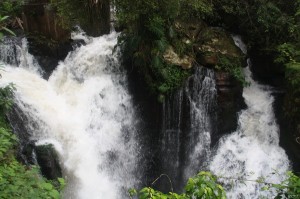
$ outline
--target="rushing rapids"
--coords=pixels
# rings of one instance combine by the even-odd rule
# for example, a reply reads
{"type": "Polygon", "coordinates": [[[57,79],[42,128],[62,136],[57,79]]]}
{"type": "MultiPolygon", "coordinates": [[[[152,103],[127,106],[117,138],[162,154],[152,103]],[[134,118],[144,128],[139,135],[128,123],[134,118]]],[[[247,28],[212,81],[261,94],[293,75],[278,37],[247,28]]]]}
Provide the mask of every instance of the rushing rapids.
{"type": "MultiPolygon", "coordinates": [[[[239,114],[238,128],[236,132],[221,138],[218,149],[209,166],[210,170],[220,177],[225,184],[228,198],[259,198],[263,197],[270,198],[274,197],[272,190],[267,192],[260,191],[264,187],[264,183],[258,183],[255,181],[262,178],[264,182],[273,183],[279,183],[284,179],[285,173],[289,168],[289,160],[284,150],[279,145],[279,129],[274,116],[273,107],[274,98],[271,94],[271,88],[267,86],[261,85],[256,82],[252,79],[252,74],[249,68],[252,64],[248,59],[248,67],[244,69],[246,80],[251,85],[244,88],[243,96],[248,107],[239,114]]],[[[247,50],[239,37],[234,37],[235,42],[245,54],[247,50]]]]}
{"type": "MultiPolygon", "coordinates": [[[[18,108],[26,117],[26,128],[30,134],[30,139],[40,144],[52,143],[59,155],[62,169],[68,183],[64,194],[66,198],[107,198],[111,199],[123,198],[127,189],[135,186],[138,180],[137,164],[139,150],[137,144],[135,128],[137,121],[131,98],[127,90],[127,82],[125,72],[121,69],[117,53],[113,53],[117,40],[118,34],[114,32],[108,35],[97,38],[85,38],[87,45],[76,49],[62,62],[58,66],[47,81],[42,78],[41,69],[28,52],[25,39],[21,47],[13,45],[15,50],[13,52],[1,45],[2,50],[8,52],[0,59],[4,62],[5,70],[1,72],[2,76],[0,83],[2,87],[12,82],[15,86],[15,103],[18,108]],[[7,61],[8,59],[17,61],[7,61]]],[[[82,38],[83,34],[76,36],[82,38]]]]}

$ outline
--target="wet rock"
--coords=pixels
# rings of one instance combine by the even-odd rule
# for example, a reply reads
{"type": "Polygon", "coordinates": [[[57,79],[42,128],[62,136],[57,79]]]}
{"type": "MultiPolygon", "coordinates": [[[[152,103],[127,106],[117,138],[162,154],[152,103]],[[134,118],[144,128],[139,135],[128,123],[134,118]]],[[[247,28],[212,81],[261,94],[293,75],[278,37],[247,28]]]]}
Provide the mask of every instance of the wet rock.
{"type": "Polygon", "coordinates": [[[44,79],[48,79],[57,66],[59,62],[65,59],[69,52],[78,47],[79,47],[85,43],[83,40],[70,40],[72,39],[59,43],[59,42],[54,45],[47,45],[46,43],[42,43],[38,41],[36,37],[32,37],[28,39],[29,43],[29,53],[30,53],[35,56],[36,59],[41,67],[44,71],[44,79]]]}
{"type": "Polygon", "coordinates": [[[285,98],[287,94],[286,89],[281,87],[274,88],[274,91],[272,92],[272,96],[274,96],[274,101],[273,105],[275,117],[280,129],[280,146],[284,148],[291,162],[292,169],[296,172],[300,172],[300,145],[299,141],[300,135],[300,129],[299,127],[300,121],[295,118],[291,118],[287,116],[284,104],[285,102],[285,98]],[[297,128],[298,125],[298,130],[297,128]]]}
{"type": "Polygon", "coordinates": [[[42,174],[49,179],[55,179],[62,176],[60,167],[58,157],[52,145],[45,145],[37,146],[34,140],[31,139],[31,133],[30,128],[38,129],[38,125],[29,119],[27,115],[23,113],[21,109],[16,106],[15,105],[7,116],[12,126],[13,131],[17,136],[19,141],[18,156],[19,160],[26,165],[33,165],[37,164],[40,166],[42,174]]]}
{"type": "Polygon", "coordinates": [[[204,29],[199,33],[198,38],[199,36],[198,41],[202,41],[194,45],[194,49],[196,56],[197,62],[207,67],[211,67],[222,64],[220,58],[222,56],[228,57],[231,59],[236,59],[241,62],[245,59],[240,49],[235,45],[233,40],[231,36],[224,30],[219,28],[214,28],[210,27],[204,29]]]}
{"type": "Polygon", "coordinates": [[[277,64],[271,61],[275,59],[274,55],[269,55],[265,53],[261,54],[260,50],[252,49],[249,53],[249,55],[251,58],[252,65],[251,69],[253,73],[255,80],[256,80],[265,84],[267,84],[278,87],[284,85],[285,77],[285,69],[284,65],[280,64],[277,64]]]}
{"type": "Polygon", "coordinates": [[[176,53],[172,47],[169,47],[166,51],[163,56],[166,61],[171,64],[175,65],[180,66],[184,69],[188,69],[192,68],[192,65],[194,60],[193,58],[186,55],[185,55],[182,57],[181,57],[176,53]]]}
{"type": "Polygon", "coordinates": [[[218,131],[217,135],[213,137],[212,143],[215,144],[216,142],[222,135],[235,131],[237,127],[238,116],[238,112],[242,109],[246,107],[246,105],[242,96],[243,90],[241,83],[236,80],[233,76],[226,72],[218,71],[216,73],[217,96],[218,109],[217,114],[217,121],[218,131]]]}
{"type": "Polygon", "coordinates": [[[59,163],[58,157],[56,152],[51,144],[47,144],[49,145],[37,145],[35,146],[35,150],[37,161],[41,169],[42,174],[48,179],[57,179],[58,177],[62,177],[62,174],[61,169],[59,163]]]}

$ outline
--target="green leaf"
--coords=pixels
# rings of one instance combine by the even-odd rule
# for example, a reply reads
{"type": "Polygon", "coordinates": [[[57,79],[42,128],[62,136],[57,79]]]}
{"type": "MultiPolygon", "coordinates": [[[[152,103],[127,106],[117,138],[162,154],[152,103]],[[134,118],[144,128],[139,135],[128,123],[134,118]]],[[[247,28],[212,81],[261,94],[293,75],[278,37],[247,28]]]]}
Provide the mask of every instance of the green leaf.
{"type": "Polygon", "coordinates": [[[48,194],[55,199],[59,199],[60,197],[60,195],[58,191],[56,190],[50,190],[52,191],[48,194]]]}
{"type": "Polygon", "coordinates": [[[43,188],[49,191],[53,189],[53,185],[49,183],[43,183],[42,186],[43,188]]]}
{"type": "Polygon", "coordinates": [[[9,28],[3,27],[4,30],[12,35],[16,36],[15,33],[8,29],[9,28]]]}
{"type": "Polygon", "coordinates": [[[9,16],[5,16],[1,17],[0,15],[0,22],[6,20],[8,17],[9,19],[9,16]]]}

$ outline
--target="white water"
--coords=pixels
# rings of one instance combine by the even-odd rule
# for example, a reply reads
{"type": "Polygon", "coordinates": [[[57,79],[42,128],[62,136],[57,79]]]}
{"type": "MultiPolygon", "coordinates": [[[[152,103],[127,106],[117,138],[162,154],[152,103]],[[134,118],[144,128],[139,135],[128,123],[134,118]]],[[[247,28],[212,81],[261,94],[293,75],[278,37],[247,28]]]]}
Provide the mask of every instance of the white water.
{"type": "MultiPolygon", "coordinates": [[[[16,89],[15,96],[15,101],[17,105],[29,119],[27,127],[32,134],[30,139],[37,140],[39,144],[49,143],[53,144],[59,155],[62,168],[67,181],[67,185],[64,198],[112,199],[125,197],[124,190],[133,187],[137,183],[138,173],[136,172],[138,159],[138,147],[135,138],[136,132],[135,127],[136,119],[130,96],[127,91],[126,76],[120,68],[117,54],[111,54],[117,41],[117,32],[109,35],[96,38],[84,38],[88,44],[69,54],[65,61],[60,63],[47,82],[42,78],[37,65],[27,61],[25,65],[20,63],[18,67],[6,64],[5,71],[1,72],[0,86],[4,86],[11,82],[15,84],[16,89]]],[[[29,59],[33,58],[28,53],[24,43],[20,56],[29,59]]],[[[85,36],[80,34],[80,38],[85,36]]]]}
{"type": "Polygon", "coordinates": [[[207,164],[210,160],[211,152],[210,148],[211,142],[211,136],[213,133],[213,127],[216,120],[217,93],[215,78],[215,74],[212,69],[208,69],[203,67],[201,70],[197,69],[195,74],[196,78],[195,77],[192,89],[187,86],[185,88],[187,95],[188,100],[190,104],[190,139],[188,145],[189,148],[188,161],[184,169],[184,181],[186,181],[192,176],[196,174],[200,170],[204,170],[207,168],[207,164]]]}
{"type": "MultiPolygon", "coordinates": [[[[289,160],[284,150],[279,145],[279,129],[276,123],[272,106],[274,99],[271,93],[271,88],[259,84],[252,79],[250,69],[250,60],[249,66],[243,70],[248,82],[250,82],[250,86],[243,89],[243,96],[248,107],[240,113],[239,118],[237,131],[229,135],[222,138],[220,142],[215,156],[210,164],[210,170],[218,176],[224,177],[222,181],[224,182],[228,198],[233,199],[244,198],[249,199],[260,198],[263,196],[267,198],[273,198],[274,194],[272,191],[264,192],[260,189],[265,185],[254,182],[244,180],[256,180],[262,176],[265,182],[272,183],[280,183],[285,177],[285,173],[289,168],[289,160]]],[[[243,44],[239,38],[234,38],[237,44],[243,44]]],[[[243,52],[247,52],[245,48],[242,48],[243,52]]]]}
{"type": "Polygon", "coordinates": [[[194,175],[201,169],[206,169],[210,156],[211,135],[213,132],[213,127],[216,117],[216,101],[217,94],[215,80],[215,75],[213,70],[200,66],[196,66],[194,74],[190,76],[183,86],[172,95],[167,98],[163,105],[163,113],[161,145],[162,163],[162,172],[168,175],[174,184],[174,188],[179,190],[182,189],[188,178],[194,175]]]}
{"type": "Polygon", "coordinates": [[[42,70],[32,55],[28,53],[28,49],[27,40],[23,38],[24,39],[16,38],[4,38],[4,39],[0,44],[0,62],[8,63],[12,65],[17,65],[23,68],[27,68],[31,71],[42,74],[42,70]]]}

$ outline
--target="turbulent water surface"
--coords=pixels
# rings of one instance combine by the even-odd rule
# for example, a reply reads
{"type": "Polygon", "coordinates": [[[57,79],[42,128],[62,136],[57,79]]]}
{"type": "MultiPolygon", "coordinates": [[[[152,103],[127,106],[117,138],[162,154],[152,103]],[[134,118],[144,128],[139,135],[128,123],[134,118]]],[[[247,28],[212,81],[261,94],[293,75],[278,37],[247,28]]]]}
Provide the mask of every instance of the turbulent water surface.
{"type": "MultiPolygon", "coordinates": [[[[228,197],[233,199],[242,198],[250,199],[263,197],[270,198],[274,197],[272,191],[268,192],[261,191],[261,188],[265,185],[254,182],[252,182],[262,177],[266,183],[279,183],[284,179],[285,173],[289,168],[289,160],[284,150],[279,145],[279,129],[275,119],[272,105],[274,101],[270,87],[259,84],[252,79],[252,75],[249,68],[252,65],[248,59],[248,67],[244,69],[246,79],[251,85],[243,89],[243,96],[248,107],[239,114],[238,127],[237,131],[222,138],[215,155],[210,163],[210,170],[219,176],[221,176],[226,188],[228,197]]],[[[236,44],[241,48],[244,53],[246,52],[245,46],[241,41],[239,37],[234,37],[236,44]]]]}
{"type": "Polygon", "coordinates": [[[15,100],[17,107],[27,116],[26,127],[31,134],[31,139],[36,141],[40,144],[49,143],[53,144],[59,155],[61,164],[67,181],[67,187],[65,193],[65,198],[87,198],[91,199],[102,198],[112,199],[123,198],[125,190],[136,185],[138,177],[137,167],[138,157],[138,150],[135,125],[137,121],[130,96],[127,90],[127,82],[125,73],[121,70],[117,53],[112,54],[116,43],[118,34],[114,32],[108,35],[97,38],[88,38],[83,35],[74,34],[74,37],[84,38],[87,44],[75,50],[60,64],[47,81],[42,78],[41,69],[27,50],[26,40],[23,41],[21,46],[8,43],[0,47],[2,55],[1,59],[5,64],[5,70],[1,72],[2,76],[0,83],[2,87],[11,82],[16,85],[15,100]]]}

